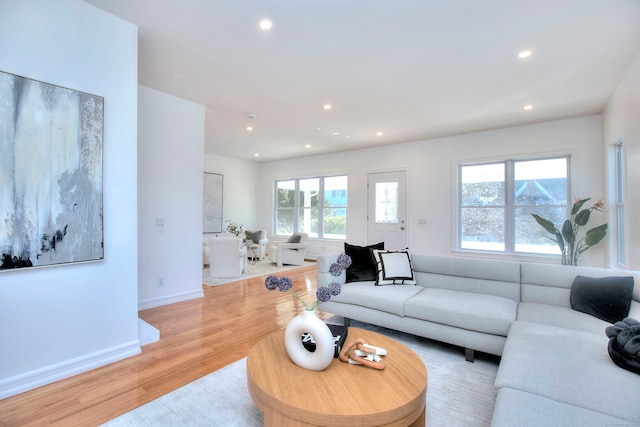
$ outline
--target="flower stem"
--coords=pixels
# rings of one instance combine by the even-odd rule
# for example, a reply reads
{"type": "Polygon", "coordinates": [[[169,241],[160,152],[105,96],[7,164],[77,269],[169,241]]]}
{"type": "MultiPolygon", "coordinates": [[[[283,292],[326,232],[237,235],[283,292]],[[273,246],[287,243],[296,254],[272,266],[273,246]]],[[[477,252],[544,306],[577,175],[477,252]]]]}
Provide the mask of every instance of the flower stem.
{"type": "MultiPolygon", "coordinates": [[[[298,300],[302,303],[305,308],[305,310],[309,310],[310,308],[307,303],[300,298],[295,292],[290,289],[287,291],[292,295],[298,300]]],[[[315,306],[314,307],[315,309],[315,306]]]]}

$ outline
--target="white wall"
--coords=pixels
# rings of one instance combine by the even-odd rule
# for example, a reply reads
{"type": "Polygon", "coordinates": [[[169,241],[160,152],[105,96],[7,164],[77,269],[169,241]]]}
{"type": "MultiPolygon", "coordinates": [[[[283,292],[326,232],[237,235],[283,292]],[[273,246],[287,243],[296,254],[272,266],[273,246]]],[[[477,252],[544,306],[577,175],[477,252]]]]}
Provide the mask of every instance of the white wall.
{"type": "Polygon", "coordinates": [[[204,106],[194,103],[139,85],[138,132],[138,216],[139,305],[140,309],[155,307],[202,296],[202,227],[204,128],[204,106]]]}
{"type": "Polygon", "coordinates": [[[622,138],[626,159],[625,229],[625,248],[627,261],[626,268],[636,270],[640,269],[640,222],[637,220],[640,214],[640,166],[640,53],[630,67],[614,93],[603,113],[603,139],[605,158],[610,146],[622,138]]]}
{"type": "MultiPolygon", "coordinates": [[[[367,175],[373,172],[407,170],[408,212],[407,222],[409,247],[415,252],[430,254],[449,255],[455,246],[454,236],[455,216],[454,201],[455,193],[454,174],[456,161],[492,160],[556,154],[570,154],[572,158],[572,196],[578,197],[604,198],[601,155],[601,115],[583,117],[416,142],[328,155],[314,156],[264,164],[259,175],[258,193],[260,212],[265,215],[271,233],[273,218],[273,181],[279,179],[345,172],[349,175],[349,199],[347,241],[353,244],[373,243],[367,242],[366,201],[367,175]],[[417,224],[420,218],[427,218],[427,225],[417,224]]],[[[594,247],[581,258],[581,264],[601,266],[605,263],[604,248],[594,247]]],[[[325,240],[314,252],[331,251],[325,240]]]]}
{"type": "MultiPolygon", "coordinates": [[[[258,208],[256,196],[258,192],[258,173],[261,167],[259,163],[246,161],[228,157],[206,153],[204,160],[204,172],[223,174],[223,230],[227,220],[243,225],[243,229],[267,228],[268,223],[264,223],[258,208]]],[[[205,233],[205,238],[215,233],[205,233]]]]}
{"type": "Polygon", "coordinates": [[[139,353],[137,305],[137,154],[136,149],[137,67],[137,28],[79,0],[24,0],[0,2],[0,70],[105,97],[104,162],[103,175],[105,260],[99,262],[13,271],[0,272],[0,399],[134,354],[139,353]]]}

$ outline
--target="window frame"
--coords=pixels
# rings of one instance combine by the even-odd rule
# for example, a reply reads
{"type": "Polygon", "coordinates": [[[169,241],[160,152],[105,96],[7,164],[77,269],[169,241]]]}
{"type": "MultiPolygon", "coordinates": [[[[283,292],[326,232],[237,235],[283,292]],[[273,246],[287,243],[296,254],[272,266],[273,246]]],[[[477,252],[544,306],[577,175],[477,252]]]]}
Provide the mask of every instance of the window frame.
{"type": "Polygon", "coordinates": [[[292,220],[293,221],[292,228],[293,232],[306,232],[300,229],[299,215],[306,208],[301,206],[300,195],[300,181],[319,179],[318,191],[319,191],[318,197],[317,218],[318,222],[317,227],[317,237],[309,237],[315,239],[324,239],[334,241],[346,241],[346,223],[348,216],[348,174],[340,174],[309,176],[293,178],[274,179],[274,187],[273,232],[275,237],[287,237],[289,234],[278,234],[278,183],[294,181],[294,202],[292,220]],[[344,238],[330,237],[334,235],[326,236],[324,232],[324,221],[325,209],[337,209],[335,208],[345,209],[345,233],[344,238]],[[345,196],[346,204],[343,206],[325,205],[325,180],[328,178],[335,178],[342,177],[346,180],[347,187],[345,196]]]}
{"type": "Polygon", "coordinates": [[[610,178],[612,187],[610,192],[612,211],[610,219],[615,228],[612,234],[616,240],[613,245],[612,255],[615,257],[614,261],[617,268],[626,269],[625,230],[625,191],[626,187],[625,176],[625,159],[626,159],[623,140],[621,138],[612,145],[612,157],[610,174],[610,178]]]}
{"type": "Polygon", "coordinates": [[[499,255],[500,256],[526,258],[556,258],[561,255],[534,252],[516,251],[516,210],[519,206],[515,203],[515,164],[520,162],[539,161],[558,159],[566,159],[566,195],[567,199],[566,214],[568,218],[571,207],[571,197],[572,192],[571,177],[571,167],[572,153],[554,153],[536,156],[506,158],[500,159],[487,159],[479,161],[458,161],[455,166],[456,182],[456,189],[455,205],[456,218],[454,226],[455,245],[454,250],[471,254],[499,255]],[[504,250],[496,250],[472,248],[462,248],[463,229],[462,172],[463,167],[468,166],[492,165],[493,164],[504,164],[504,182],[504,250]]]}

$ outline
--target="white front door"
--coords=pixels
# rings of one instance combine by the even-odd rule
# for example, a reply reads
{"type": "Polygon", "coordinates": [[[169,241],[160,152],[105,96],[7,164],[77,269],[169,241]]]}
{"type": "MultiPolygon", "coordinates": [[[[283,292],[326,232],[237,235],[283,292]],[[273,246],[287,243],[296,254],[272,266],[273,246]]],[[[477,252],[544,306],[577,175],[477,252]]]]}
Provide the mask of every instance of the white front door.
{"type": "Polygon", "coordinates": [[[406,211],[406,174],[404,170],[396,172],[374,173],[368,175],[368,244],[373,244],[384,241],[385,249],[397,250],[407,248],[406,211]]]}

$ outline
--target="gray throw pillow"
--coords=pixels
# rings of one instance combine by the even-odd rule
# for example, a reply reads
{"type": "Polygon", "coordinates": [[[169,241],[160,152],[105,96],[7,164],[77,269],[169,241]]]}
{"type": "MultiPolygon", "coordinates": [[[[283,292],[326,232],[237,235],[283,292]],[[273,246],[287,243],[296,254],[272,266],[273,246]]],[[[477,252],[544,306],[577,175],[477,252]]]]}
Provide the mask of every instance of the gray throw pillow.
{"type": "Polygon", "coordinates": [[[260,231],[254,232],[245,231],[246,238],[247,240],[251,240],[254,243],[258,245],[261,232],[260,231]]]}
{"type": "Polygon", "coordinates": [[[294,234],[288,239],[287,243],[300,243],[301,237],[301,236],[297,234],[294,234]]]}

